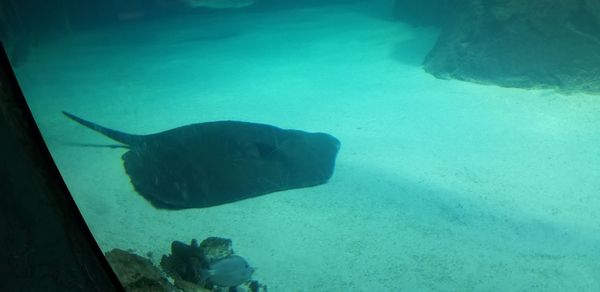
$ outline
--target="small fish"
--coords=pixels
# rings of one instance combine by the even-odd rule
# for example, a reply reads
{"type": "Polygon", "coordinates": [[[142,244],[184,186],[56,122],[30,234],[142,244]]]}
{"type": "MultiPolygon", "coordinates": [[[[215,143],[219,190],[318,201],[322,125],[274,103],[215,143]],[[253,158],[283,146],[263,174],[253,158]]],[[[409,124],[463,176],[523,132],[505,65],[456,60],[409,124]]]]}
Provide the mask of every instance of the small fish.
{"type": "Polygon", "coordinates": [[[204,277],[217,286],[226,287],[230,287],[237,286],[246,282],[250,279],[255,269],[251,267],[244,258],[236,255],[232,255],[213,262],[208,270],[203,270],[204,277]]]}

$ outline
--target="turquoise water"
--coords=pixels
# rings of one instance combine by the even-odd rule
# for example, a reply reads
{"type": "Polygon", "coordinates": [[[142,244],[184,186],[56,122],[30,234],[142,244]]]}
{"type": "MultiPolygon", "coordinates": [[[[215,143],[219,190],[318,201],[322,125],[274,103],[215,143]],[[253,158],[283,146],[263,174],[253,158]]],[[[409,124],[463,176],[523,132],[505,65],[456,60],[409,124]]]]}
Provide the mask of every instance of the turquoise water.
{"type": "Polygon", "coordinates": [[[548,90],[527,90],[434,79],[418,65],[437,38],[438,30],[412,27],[391,19],[389,9],[392,1],[378,1],[263,11],[241,10],[211,14],[186,13],[175,17],[143,18],[104,27],[82,30],[38,43],[16,70],[23,90],[50,149],[87,222],[103,250],[130,249],[159,263],[160,255],[168,253],[171,241],[214,236],[232,238],[235,251],[258,268],[253,277],[275,291],[590,291],[600,290],[600,133],[600,104],[597,97],[582,94],[562,95],[548,90]],[[280,192],[211,208],[174,211],[156,209],[134,191],[121,163],[122,149],[77,147],[70,144],[79,142],[105,144],[111,141],[64,118],[59,111],[67,110],[104,125],[132,133],[147,134],[197,122],[229,119],[265,123],[281,127],[331,133],[343,143],[330,183],[317,187],[280,192]]]}

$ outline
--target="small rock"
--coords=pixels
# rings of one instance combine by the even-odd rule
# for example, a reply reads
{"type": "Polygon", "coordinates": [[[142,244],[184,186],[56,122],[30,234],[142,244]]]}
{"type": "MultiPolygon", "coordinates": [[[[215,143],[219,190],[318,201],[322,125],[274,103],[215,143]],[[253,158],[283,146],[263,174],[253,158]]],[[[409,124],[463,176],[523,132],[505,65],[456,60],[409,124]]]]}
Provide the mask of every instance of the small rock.
{"type": "Polygon", "coordinates": [[[200,249],[208,262],[213,262],[220,259],[233,255],[232,241],[230,239],[215,237],[208,237],[200,243],[200,249]]]}
{"type": "Polygon", "coordinates": [[[114,249],[106,254],[106,257],[113,270],[126,291],[148,291],[152,292],[167,291],[177,291],[177,288],[168,282],[166,278],[163,277],[159,269],[152,264],[150,260],[133,253],[119,249],[114,249]]]}

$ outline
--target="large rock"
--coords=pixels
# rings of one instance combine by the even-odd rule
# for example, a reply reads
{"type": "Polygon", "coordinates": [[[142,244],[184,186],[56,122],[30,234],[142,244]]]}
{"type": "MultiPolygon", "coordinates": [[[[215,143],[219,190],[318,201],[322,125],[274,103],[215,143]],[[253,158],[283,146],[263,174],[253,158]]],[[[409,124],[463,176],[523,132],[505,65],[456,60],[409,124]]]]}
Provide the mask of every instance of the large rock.
{"type": "Polygon", "coordinates": [[[471,81],[497,84],[501,86],[555,88],[566,91],[580,91],[600,93],[600,1],[596,0],[469,0],[456,0],[451,20],[443,30],[437,43],[425,59],[424,66],[426,71],[440,78],[452,78],[471,81]]]}
{"type": "Polygon", "coordinates": [[[176,287],[169,283],[167,279],[163,277],[159,269],[152,264],[150,260],[130,252],[119,249],[114,249],[106,254],[107,260],[117,276],[126,291],[135,292],[135,291],[146,292],[173,292],[178,291],[176,287]]]}

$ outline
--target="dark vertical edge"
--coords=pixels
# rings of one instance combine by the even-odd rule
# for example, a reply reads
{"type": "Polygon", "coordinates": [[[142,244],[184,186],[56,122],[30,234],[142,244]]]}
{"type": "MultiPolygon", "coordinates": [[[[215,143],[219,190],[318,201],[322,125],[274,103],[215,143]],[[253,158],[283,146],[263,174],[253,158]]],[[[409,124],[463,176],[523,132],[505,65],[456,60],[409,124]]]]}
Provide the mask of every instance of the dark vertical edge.
{"type": "Polygon", "coordinates": [[[0,219],[0,273],[2,277],[0,284],[0,291],[119,291],[123,290],[80,213],[47,148],[27,104],[13,71],[3,46],[0,44],[0,219]]]}

